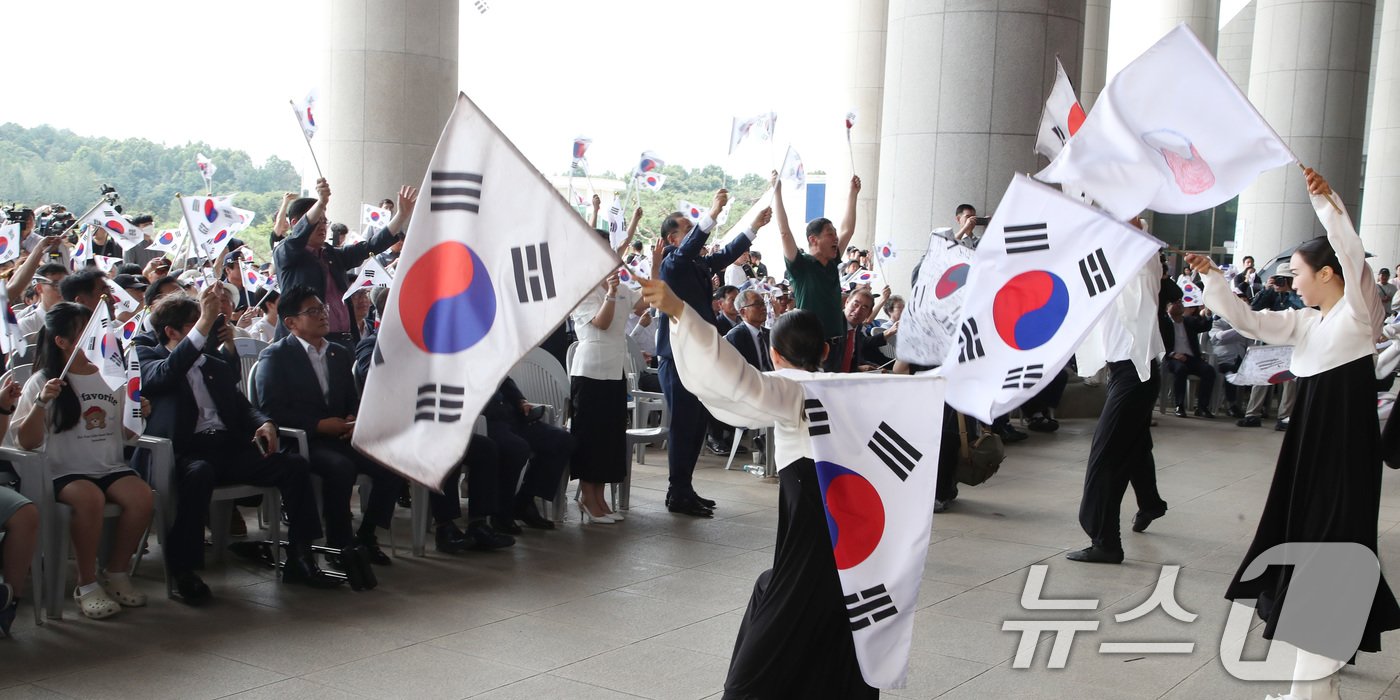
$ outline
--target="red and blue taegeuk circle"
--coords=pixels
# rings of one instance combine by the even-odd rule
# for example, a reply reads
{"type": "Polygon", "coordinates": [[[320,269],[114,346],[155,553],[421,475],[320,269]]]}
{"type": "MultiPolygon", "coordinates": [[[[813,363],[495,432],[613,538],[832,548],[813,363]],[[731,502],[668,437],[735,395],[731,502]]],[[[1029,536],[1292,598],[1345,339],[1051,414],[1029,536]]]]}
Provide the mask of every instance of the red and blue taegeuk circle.
{"type": "Polygon", "coordinates": [[[131,377],[127,383],[127,396],[129,401],[136,402],[140,401],[140,377],[131,377]]]}
{"type": "Polygon", "coordinates": [[[213,223],[218,217],[218,213],[217,208],[211,199],[205,199],[203,206],[203,214],[208,222],[213,223]]]}
{"type": "Polygon", "coordinates": [[[115,234],[121,235],[125,235],[125,228],[121,223],[113,219],[107,219],[103,224],[104,227],[115,234]]]}
{"type": "Polygon", "coordinates": [[[158,243],[162,245],[167,245],[173,242],[174,238],[174,233],[171,231],[163,231],[158,238],[158,243]]]}
{"type": "Polygon", "coordinates": [[[222,229],[217,233],[216,233],[211,242],[213,244],[217,244],[221,243],[228,237],[228,233],[227,229],[222,229]]]}
{"type": "Polygon", "coordinates": [[[7,252],[10,244],[10,240],[8,236],[0,236],[0,256],[7,252]]]}
{"type": "Polygon", "coordinates": [[[1289,370],[1284,370],[1270,376],[1268,380],[1269,384],[1282,384],[1295,379],[1297,377],[1289,370]]]}
{"type": "Polygon", "coordinates": [[[123,326],[122,331],[124,339],[128,340],[134,336],[138,328],[137,320],[131,319],[126,322],[123,326]]]}
{"type": "Polygon", "coordinates": [[[410,340],[422,351],[435,354],[450,354],[468,349],[484,338],[492,327],[496,313],[495,291],[484,264],[474,251],[461,242],[444,242],[431,248],[413,264],[404,277],[398,303],[401,321],[410,340]]]}
{"type": "Polygon", "coordinates": [[[381,212],[377,211],[370,211],[370,220],[377,223],[381,218],[381,212]]]}
{"type": "Polygon", "coordinates": [[[885,526],[885,510],[879,493],[871,483],[858,473],[836,463],[817,461],[816,469],[827,517],[827,522],[837,569],[844,570],[857,566],[868,558],[880,544],[885,526]]]}
{"type": "Polygon", "coordinates": [[[659,184],[659,180],[655,175],[647,176],[645,182],[648,187],[655,187],[659,184]]]}
{"type": "Polygon", "coordinates": [[[1011,348],[1019,350],[1030,350],[1041,346],[1053,338],[1063,323],[1069,307],[1069,292],[1063,280],[1053,273],[1041,269],[1019,274],[1004,284],[995,296],[992,309],[994,322],[1002,341],[1011,348]]]}
{"type": "Polygon", "coordinates": [[[934,291],[936,298],[941,299],[947,298],[958,290],[965,286],[970,269],[970,265],[966,263],[958,263],[946,269],[935,285],[934,291]]]}

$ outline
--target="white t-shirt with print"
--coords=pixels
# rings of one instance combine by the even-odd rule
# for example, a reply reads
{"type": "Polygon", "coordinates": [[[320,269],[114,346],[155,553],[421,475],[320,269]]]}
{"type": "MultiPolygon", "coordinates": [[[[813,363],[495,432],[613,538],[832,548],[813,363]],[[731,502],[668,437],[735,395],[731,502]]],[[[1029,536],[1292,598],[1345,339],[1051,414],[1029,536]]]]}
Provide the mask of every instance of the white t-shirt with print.
{"type": "MultiPolygon", "coordinates": [[[[43,451],[50,478],[73,475],[98,476],[129,468],[123,456],[124,439],[121,419],[125,404],[124,392],[111,390],[99,373],[81,375],[71,372],[66,376],[70,387],[77,393],[80,403],[80,417],[75,427],[54,434],[51,424],[46,431],[43,451]]],[[[47,377],[43,371],[38,371],[26,382],[16,408],[16,416],[27,415],[37,401],[47,377]]],[[[13,421],[12,432],[17,434],[20,421],[13,421]]],[[[52,402],[47,410],[52,411],[52,402]]]]}

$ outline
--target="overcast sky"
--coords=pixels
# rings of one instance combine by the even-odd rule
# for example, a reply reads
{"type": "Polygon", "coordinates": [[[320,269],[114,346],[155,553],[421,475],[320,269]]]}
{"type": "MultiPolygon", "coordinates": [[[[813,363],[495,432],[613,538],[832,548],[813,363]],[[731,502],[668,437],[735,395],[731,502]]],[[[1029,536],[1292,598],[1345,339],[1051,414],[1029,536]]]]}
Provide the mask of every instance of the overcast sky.
{"type": "MultiPolygon", "coordinates": [[[[765,172],[776,165],[789,141],[802,153],[808,171],[839,168],[846,158],[842,120],[849,106],[829,88],[839,68],[828,46],[835,40],[837,0],[614,0],[587,3],[564,0],[492,0],[484,16],[462,0],[460,84],[540,169],[551,173],[566,166],[571,139],[579,134],[595,139],[589,155],[595,170],[631,168],[641,150],[651,149],[668,162],[692,167],[716,162],[735,172],[765,172]],[[727,157],[730,118],[772,110],[779,114],[776,143],[772,148],[753,144],[727,157]]],[[[248,151],[257,161],[273,153],[305,167],[306,152],[286,100],[304,93],[315,77],[320,43],[310,39],[330,0],[146,0],[123,3],[58,0],[6,3],[7,92],[0,120],[31,126],[46,124],[93,136],[142,137],[172,145],[194,140],[248,151]],[[28,70],[13,61],[25,56],[28,70]]],[[[1222,17],[1231,17],[1247,0],[1223,0],[1222,17]]],[[[1131,11],[1131,2],[1116,0],[1115,12],[1131,11]]]]}

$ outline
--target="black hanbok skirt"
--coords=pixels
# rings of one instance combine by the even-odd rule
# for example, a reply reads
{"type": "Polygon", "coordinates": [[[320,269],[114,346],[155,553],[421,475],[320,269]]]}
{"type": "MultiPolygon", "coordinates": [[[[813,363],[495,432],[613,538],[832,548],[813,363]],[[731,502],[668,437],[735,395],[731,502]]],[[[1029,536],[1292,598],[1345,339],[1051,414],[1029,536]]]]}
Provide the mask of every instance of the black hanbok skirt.
{"type": "Polygon", "coordinates": [[[628,463],[626,443],[627,417],[627,388],[625,379],[601,380],[580,376],[571,376],[571,400],[572,408],[571,431],[575,440],[575,448],[571,461],[571,477],[592,483],[619,483],[624,480],[628,463]]]}
{"type": "Polygon", "coordinates": [[[847,700],[879,697],[879,691],[866,684],[859,669],[813,460],[803,458],[780,470],[779,522],[773,567],[758,577],[736,641],[723,696],[726,700],[764,700],[780,698],[840,698],[847,700]]]}
{"type": "MultiPolygon", "coordinates": [[[[1374,361],[1369,355],[1314,376],[1300,378],[1296,402],[1279,455],[1275,474],[1255,537],[1226,594],[1227,599],[1257,599],[1256,610],[1265,624],[1263,636],[1272,640],[1286,604],[1293,566],[1270,566],[1263,575],[1249,581],[1240,581],[1245,569],[1257,556],[1274,546],[1285,542],[1354,542],[1376,552],[1382,469],[1374,361]]],[[[1400,607],[1382,574],[1377,586],[1371,610],[1359,646],[1359,651],[1380,652],[1381,632],[1400,628],[1400,607]]],[[[1282,639],[1297,646],[1298,640],[1282,639]]]]}

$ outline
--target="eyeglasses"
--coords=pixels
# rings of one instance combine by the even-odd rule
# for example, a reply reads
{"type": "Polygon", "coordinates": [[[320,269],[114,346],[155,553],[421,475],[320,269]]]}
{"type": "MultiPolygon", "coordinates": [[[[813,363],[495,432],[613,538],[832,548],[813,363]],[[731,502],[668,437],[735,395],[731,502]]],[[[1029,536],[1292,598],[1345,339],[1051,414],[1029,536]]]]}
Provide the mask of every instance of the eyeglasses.
{"type": "Polygon", "coordinates": [[[306,315],[311,316],[328,316],[328,308],[323,305],[311,307],[291,315],[296,316],[306,315]]]}
{"type": "Polygon", "coordinates": [[[753,307],[760,307],[766,305],[762,302],[756,302],[750,304],[739,307],[741,310],[753,307]]]}

